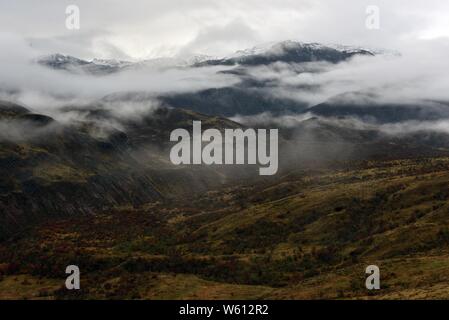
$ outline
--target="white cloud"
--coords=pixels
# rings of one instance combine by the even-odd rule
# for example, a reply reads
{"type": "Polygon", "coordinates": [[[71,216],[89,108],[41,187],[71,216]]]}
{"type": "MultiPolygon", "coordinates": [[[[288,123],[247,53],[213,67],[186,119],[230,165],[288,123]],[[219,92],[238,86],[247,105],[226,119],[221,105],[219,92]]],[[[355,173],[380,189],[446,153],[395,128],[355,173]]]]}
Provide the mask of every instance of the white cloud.
{"type": "Polygon", "coordinates": [[[41,52],[30,49],[20,37],[7,33],[0,33],[0,48],[14,48],[15,52],[13,56],[7,51],[0,51],[0,92],[13,93],[14,97],[22,103],[28,104],[39,109],[58,106],[75,102],[86,102],[99,99],[111,93],[124,92],[144,92],[155,95],[172,92],[183,92],[196,91],[207,88],[214,87],[218,88],[235,84],[239,80],[232,76],[216,72],[224,68],[216,67],[192,68],[193,69],[181,68],[160,69],[154,68],[139,68],[99,77],[86,74],[74,74],[64,71],[57,71],[38,65],[35,60],[41,52]]]}
{"type": "Polygon", "coordinates": [[[295,65],[279,63],[267,66],[256,67],[248,69],[249,75],[261,81],[269,81],[270,85],[269,90],[272,95],[298,100],[313,105],[323,102],[335,96],[350,92],[368,92],[372,95],[377,96],[377,102],[395,103],[414,103],[425,100],[440,100],[449,101],[449,91],[444,88],[449,88],[449,77],[447,71],[449,67],[447,56],[449,52],[449,41],[445,39],[422,40],[419,47],[411,46],[404,47],[401,56],[381,55],[375,57],[367,56],[360,56],[343,63],[335,64],[319,62],[295,65]]]}
{"type": "Polygon", "coordinates": [[[260,43],[287,39],[375,46],[401,50],[403,57],[394,59],[374,58],[360,58],[337,65],[323,63],[304,65],[279,65],[250,69],[253,76],[262,80],[273,79],[272,94],[288,97],[314,104],[344,92],[369,90],[390,101],[404,101],[422,99],[437,99],[448,100],[449,38],[435,38],[446,34],[449,9],[449,2],[441,0],[429,0],[424,3],[419,0],[329,0],[285,0],[277,1],[255,0],[239,1],[235,0],[153,1],[138,0],[128,3],[116,0],[78,1],[12,1],[0,0],[0,69],[0,89],[13,91],[21,89],[20,101],[37,106],[58,105],[60,96],[66,101],[96,99],[110,93],[121,91],[145,91],[156,94],[170,91],[183,92],[230,85],[238,81],[230,75],[217,74],[217,68],[204,68],[192,70],[139,71],[117,74],[101,78],[50,71],[29,62],[43,53],[61,52],[86,58],[99,57],[134,58],[195,53],[224,54],[260,43]],[[70,31],[65,28],[65,7],[69,4],[77,4],[81,10],[81,31],[70,31]],[[379,5],[381,16],[381,29],[376,32],[365,28],[366,5],[379,5]]]}
{"type": "Polygon", "coordinates": [[[137,0],[126,2],[115,0],[63,0],[59,1],[43,0],[38,1],[26,0],[13,1],[0,0],[0,31],[17,33],[26,38],[34,45],[48,52],[62,51],[86,58],[95,56],[120,58],[125,56],[140,58],[174,55],[180,52],[191,51],[214,55],[228,54],[246,45],[250,46],[258,43],[288,39],[322,42],[333,42],[401,48],[405,44],[421,39],[448,36],[449,4],[446,0],[295,0],[171,0],[137,0]],[[65,29],[65,7],[69,4],[79,5],[81,12],[81,31],[72,31],[65,29]],[[378,5],[380,9],[381,30],[368,30],[365,26],[367,5],[378,5]]]}

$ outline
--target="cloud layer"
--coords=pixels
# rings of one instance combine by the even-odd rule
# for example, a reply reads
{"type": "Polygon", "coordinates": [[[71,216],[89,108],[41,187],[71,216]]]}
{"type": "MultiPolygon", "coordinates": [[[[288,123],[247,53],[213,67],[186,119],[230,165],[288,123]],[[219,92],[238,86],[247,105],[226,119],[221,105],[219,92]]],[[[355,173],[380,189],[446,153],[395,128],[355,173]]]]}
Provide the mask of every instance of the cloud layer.
{"type": "Polygon", "coordinates": [[[190,1],[178,0],[165,1],[159,0],[135,0],[126,4],[117,0],[100,0],[96,1],[80,0],[43,1],[22,0],[16,1],[0,0],[0,31],[14,32],[25,38],[30,44],[46,53],[60,52],[86,58],[147,58],[199,52],[214,55],[222,55],[263,42],[293,39],[304,41],[329,42],[386,47],[400,49],[405,45],[424,39],[449,36],[449,3],[444,0],[430,0],[424,2],[420,0],[317,0],[194,0],[190,1]],[[81,29],[75,31],[65,29],[65,7],[72,4],[79,5],[81,16],[81,29]],[[364,25],[367,17],[366,8],[370,5],[377,5],[380,11],[380,30],[370,30],[364,25]]]}
{"type": "Polygon", "coordinates": [[[85,74],[73,74],[68,72],[51,70],[36,63],[40,52],[32,49],[19,37],[13,34],[0,33],[0,47],[5,48],[14,48],[14,56],[7,51],[0,51],[0,94],[5,99],[12,98],[38,109],[58,107],[62,104],[81,103],[100,99],[108,94],[120,92],[144,92],[155,95],[173,92],[183,92],[196,91],[211,87],[220,87],[232,85],[239,80],[231,76],[216,72],[224,68],[213,67],[185,69],[176,68],[138,68],[101,77],[85,74]]]}
{"type": "Polygon", "coordinates": [[[64,104],[89,102],[115,92],[143,91],[156,95],[171,92],[185,92],[230,86],[240,82],[236,76],[220,73],[225,67],[137,70],[99,77],[51,71],[33,63],[36,58],[44,54],[60,52],[84,58],[143,58],[163,56],[182,56],[200,53],[223,55],[264,42],[291,39],[316,42],[367,45],[401,51],[401,57],[361,57],[339,64],[313,63],[304,65],[278,64],[247,69],[251,77],[272,83],[263,89],[265,93],[297,100],[313,105],[347,92],[368,92],[381,102],[410,103],[426,100],[449,100],[449,77],[446,72],[449,68],[449,30],[446,15],[449,11],[449,2],[441,0],[429,0],[425,4],[418,0],[371,1],[359,0],[342,0],[320,1],[315,0],[247,1],[228,0],[160,1],[148,1],[138,0],[126,5],[116,0],[109,1],[101,0],[93,2],[85,0],[71,1],[13,1],[0,0],[0,84],[1,92],[11,95],[21,102],[38,109],[57,107],[64,104]],[[65,29],[65,7],[70,4],[79,5],[81,12],[81,29],[76,32],[65,29]],[[380,10],[380,30],[370,30],[365,27],[367,5],[377,5],[380,10]]]}

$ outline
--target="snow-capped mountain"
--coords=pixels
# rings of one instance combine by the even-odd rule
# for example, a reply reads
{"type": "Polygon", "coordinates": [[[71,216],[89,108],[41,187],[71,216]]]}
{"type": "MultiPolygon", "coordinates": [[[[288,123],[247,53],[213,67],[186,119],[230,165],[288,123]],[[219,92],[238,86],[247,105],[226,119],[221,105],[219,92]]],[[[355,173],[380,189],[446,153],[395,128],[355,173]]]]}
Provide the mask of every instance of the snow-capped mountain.
{"type": "Polygon", "coordinates": [[[54,69],[59,70],[64,70],[76,73],[100,74],[106,74],[115,72],[120,71],[127,67],[131,66],[133,63],[128,61],[101,59],[94,59],[90,61],[80,59],[69,55],[65,55],[57,53],[47,56],[40,58],[37,62],[41,65],[54,69]]]}
{"type": "Polygon", "coordinates": [[[217,58],[205,55],[199,55],[191,56],[186,58],[166,57],[150,59],[134,62],[112,59],[95,59],[88,61],[71,56],[57,53],[42,57],[36,61],[40,64],[52,69],[69,71],[75,73],[85,73],[98,75],[102,75],[130,69],[136,69],[140,70],[149,69],[159,69],[176,68],[189,67],[217,58]]]}
{"type": "Polygon", "coordinates": [[[374,56],[378,53],[376,51],[363,48],[339,45],[328,45],[316,43],[305,43],[297,41],[288,40],[285,41],[261,45],[248,49],[238,51],[231,55],[220,59],[210,60],[203,62],[197,65],[260,65],[269,64],[275,62],[298,63],[318,61],[324,61],[333,63],[337,63],[348,59],[356,55],[374,56]]]}
{"type": "Polygon", "coordinates": [[[288,40],[280,42],[270,42],[246,49],[237,51],[233,54],[227,57],[228,59],[254,55],[278,55],[283,53],[287,50],[298,49],[325,50],[333,49],[342,52],[352,53],[363,52],[369,52],[374,54],[376,50],[360,47],[350,46],[338,44],[331,44],[309,43],[291,40],[288,40]]]}
{"type": "Polygon", "coordinates": [[[295,63],[322,61],[337,63],[358,55],[372,56],[386,53],[386,51],[381,50],[335,44],[304,43],[297,41],[288,40],[286,41],[264,44],[247,49],[238,51],[226,57],[213,57],[205,55],[196,55],[188,57],[164,57],[133,62],[111,59],[94,59],[89,61],[76,58],[68,55],[54,54],[44,57],[38,60],[40,64],[54,69],[102,75],[134,68],[139,70],[144,68],[155,69],[194,67],[217,65],[262,65],[276,62],[295,63]]]}
{"type": "Polygon", "coordinates": [[[39,63],[56,69],[63,69],[69,66],[80,66],[84,65],[89,64],[89,62],[72,56],[56,53],[57,54],[52,54],[48,56],[43,57],[39,59],[38,60],[39,63]]]}

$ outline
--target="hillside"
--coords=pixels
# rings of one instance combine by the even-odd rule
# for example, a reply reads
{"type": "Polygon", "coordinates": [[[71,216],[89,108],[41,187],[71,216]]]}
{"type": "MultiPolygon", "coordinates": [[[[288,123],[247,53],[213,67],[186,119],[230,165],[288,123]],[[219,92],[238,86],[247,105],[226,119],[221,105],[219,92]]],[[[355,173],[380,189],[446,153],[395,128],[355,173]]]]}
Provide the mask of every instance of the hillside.
{"type": "MultiPolygon", "coordinates": [[[[7,102],[0,102],[0,109],[0,174],[2,178],[0,182],[0,239],[10,236],[16,231],[47,218],[81,214],[92,214],[101,209],[122,206],[132,206],[174,197],[190,191],[192,184],[200,192],[225,183],[236,171],[224,169],[199,167],[184,169],[172,165],[169,161],[168,152],[170,131],[175,128],[191,127],[192,120],[201,120],[204,127],[237,127],[236,123],[216,117],[209,117],[188,111],[161,108],[148,113],[137,119],[122,118],[101,106],[77,107],[68,107],[63,111],[76,120],[65,122],[61,122],[45,115],[33,113],[23,106],[7,102]]],[[[246,175],[240,167],[241,174],[237,175],[241,178],[246,175]]],[[[245,173],[251,176],[251,170],[245,173]]]]}
{"type": "Polygon", "coordinates": [[[126,209],[106,210],[89,217],[80,216],[49,222],[0,244],[0,261],[3,275],[0,283],[2,297],[53,298],[72,298],[72,293],[62,289],[64,276],[63,271],[67,263],[78,264],[83,272],[83,290],[76,294],[76,298],[130,298],[134,299],[175,298],[237,299],[260,298],[290,299],[343,298],[447,298],[447,270],[449,266],[447,189],[449,158],[425,158],[416,160],[374,161],[345,164],[331,170],[300,171],[283,177],[281,181],[249,186],[236,186],[189,198],[126,209]],[[364,267],[376,263],[381,269],[382,289],[371,295],[364,288],[364,267]]]}

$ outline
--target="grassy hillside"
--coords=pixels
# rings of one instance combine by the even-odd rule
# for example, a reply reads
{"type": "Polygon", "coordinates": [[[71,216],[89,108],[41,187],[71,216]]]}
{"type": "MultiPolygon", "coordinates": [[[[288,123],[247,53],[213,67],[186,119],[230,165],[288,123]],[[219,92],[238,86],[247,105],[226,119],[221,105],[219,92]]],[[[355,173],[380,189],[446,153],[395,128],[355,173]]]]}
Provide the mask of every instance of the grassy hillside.
{"type": "Polygon", "coordinates": [[[300,299],[335,298],[448,298],[449,262],[449,208],[447,203],[449,179],[449,158],[438,158],[380,161],[350,162],[333,169],[294,172],[278,180],[247,186],[241,185],[184,199],[157,202],[133,208],[120,208],[97,213],[90,217],[81,216],[44,223],[0,244],[0,287],[4,298],[127,298],[131,299],[202,298],[244,299],[251,298],[300,299]],[[70,264],[80,265],[82,290],[72,293],[64,289],[65,267],[70,264]],[[381,272],[381,290],[372,293],[365,289],[365,267],[371,264],[379,265],[381,272]]]}
{"type": "Polygon", "coordinates": [[[67,107],[63,116],[75,118],[70,122],[58,121],[45,115],[35,114],[24,107],[8,102],[0,101],[0,205],[0,240],[4,239],[27,226],[50,218],[93,213],[104,209],[125,206],[138,206],[146,203],[175,197],[179,194],[191,193],[193,184],[198,192],[220,185],[235,176],[242,177],[253,173],[243,168],[231,170],[198,166],[185,168],[172,165],[169,159],[170,132],[175,128],[191,128],[193,120],[201,120],[204,128],[228,128],[239,127],[237,123],[218,117],[210,117],[189,111],[161,108],[144,112],[138,119],[119,117],[110,110],[98,106],[80,107],[67,107]]]}

